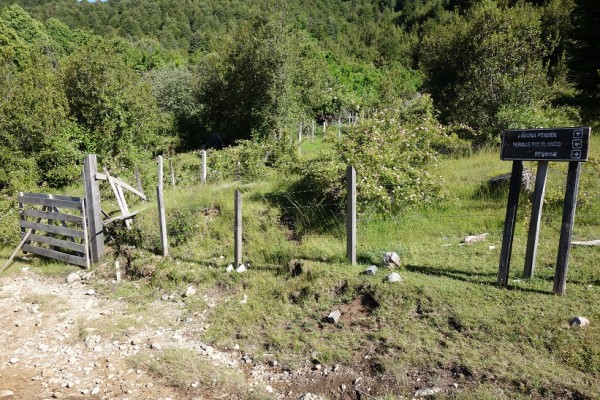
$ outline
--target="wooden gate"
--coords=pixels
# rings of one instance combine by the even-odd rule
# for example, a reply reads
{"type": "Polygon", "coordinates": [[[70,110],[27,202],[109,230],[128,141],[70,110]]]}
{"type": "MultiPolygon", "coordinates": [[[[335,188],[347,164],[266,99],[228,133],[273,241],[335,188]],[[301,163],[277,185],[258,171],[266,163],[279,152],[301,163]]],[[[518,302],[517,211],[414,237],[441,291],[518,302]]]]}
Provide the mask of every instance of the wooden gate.
{"type": "Polygon", "coordinates": [[[18,196],[20,215],[21,238],[25,241],[22,248],[23,251],[88,268],[90,264],[88,245],[88,235],[84,199],[75,197],[45,194],[28,193],[20,192],[18,196]]]}

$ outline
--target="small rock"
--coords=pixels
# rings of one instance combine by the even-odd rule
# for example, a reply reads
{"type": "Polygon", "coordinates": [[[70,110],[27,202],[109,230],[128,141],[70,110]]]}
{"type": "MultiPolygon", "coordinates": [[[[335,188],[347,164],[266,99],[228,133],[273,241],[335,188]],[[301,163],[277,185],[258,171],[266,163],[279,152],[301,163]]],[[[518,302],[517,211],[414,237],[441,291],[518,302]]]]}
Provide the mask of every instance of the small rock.
{"type": "Polygon", "coordinates": [[[394,283],[395,282],[400,282],[402,279],[398,273],[394,272],[387,276],[387,280],[390,282],[394,283]]]}
{"type": "Polygon", "coordinates": [[[52,393],[52,397],[55,398],[62,398],[63,396],[62,392],[56,391],[52,393]]]}
{"type": "Polygon", "coordinates": [[[589,325],[589,321],[587,318],[579,316],[575,316],[577,317],[573,317],[569,322],[569,325],[572,327],[584,327],[588,325],[589,325]]]}
{"type": "Polygon", "coordinates": [[[496,249],[496,246],[492,245],[491,245],[487,248],[491,251],[496,249]]]}
{"type": "Polygon", "coordinates": [[[327,317],[327,321],[331,323],[337,323],[341,316],[341,311],[336,309],[336,310],[331,311],[329,315],[327,317]]]}
{"type": "Polygon", "coordinates": [[[243,273],[247,271],[247,268],[245,264],[241,264],[237,269],[236,267],[236,272],[239,273],[243,273]]]}
{"type": "Polygon", "coordinates": [[[168,294],[164,294],[161,296],[161,300],[166,301],[170,300],[169,299],[169,295],[168,294]]]}
{"type": "Polygon", "coordinates": [[[233,265],[231,264],[229,264],[226,269],[227,274],[228,273],[231,273],[234,269],[233,265]]]}
{"type": "Polygon", "coordinates": [[[78,273],[72,272],[74,273],[69,274],[66,279],[66,282],[70,284],[81,280],[81,278],[78,273]]]}
{"type": "Polygon", "coordinates": [[[340,387],[341,392],[342,391],[345,391],[347,388],[348,387],[344,384],[343,383],[340,387]]]}
{"type": "Polygon", "coordinates": [[[161,350],[162,348],[162,346],[158,343],[152,343],[150,347],[151,349],[156,350],[161,350]]]}
{"type": "Polygon", "coordinates": [[[488,236],[488,233],[482,233],[484,234],[476,235],[470,235],[465,237],[461,243],[468,244],[470,244],[478,242],[485,241],[487,236],[488,236]]]}
{"type": "Polygon", "coordinates": [[[414,397],[424,397],[433,396],[438,393],[442,391],[442,389],[438,387],[433,387],[431,388],[421,389],[416,391],[414,395],[414,397]]]}
{"type": "Polygon", "coordinates": [[[240,302],[240,304],[246,304],[248,299],[248,296],[246,295],[245,294],[240,302]]]}
{"type": "Polygon", "coordinates": [[[100,393],[100,389],[97,385],[91,392],[90,394],[92,395],[96,395],[100,393]]]}
{"type": "Polygon", "coordinates": [[[389,267],[399,267],[400,265],[400,258],[397,253],[393,252],[387,252],[383,257],[383,264],[389,267]]]}
{"type": "Polygon", "coordinates": [[[366,275],[374,275],[376,274],[378,270],[377,266],[373,265],[372,265],[368,267],[367,267],[363,273],[366,275]]]}
{"type": "Polygon", "coordinates": [[[191,297],[196,295],[197,291],[193,286],[189,286],[186,290],[184,294],[182,295],[185,297],[191,297]]]}
{"type": "Polygon", "coordinates": [[[5,398],[14,396],[14,392],[12,390],[8,389],[2,389],[4,390],[0,390],[0,398],[5,398]]]}
{"type": "Polygon", "coordinates": [[[268,384],[265,388],[265,390],[269,393],[273,393],[273,388],[269,385],[268,384]]]}
{"type": "Polygon", "coordinates": [[[90,295],[90,296],[95,294],[96,293],[94,289],[91,289],[89,290],[84,294],[89,295],[90,295]]]}
{"type": "Polygon", "coordinates": [[[9,360],[9,364],[12,364],[13,365],[20,361],[19,358],[14,357],[9,360]]]}

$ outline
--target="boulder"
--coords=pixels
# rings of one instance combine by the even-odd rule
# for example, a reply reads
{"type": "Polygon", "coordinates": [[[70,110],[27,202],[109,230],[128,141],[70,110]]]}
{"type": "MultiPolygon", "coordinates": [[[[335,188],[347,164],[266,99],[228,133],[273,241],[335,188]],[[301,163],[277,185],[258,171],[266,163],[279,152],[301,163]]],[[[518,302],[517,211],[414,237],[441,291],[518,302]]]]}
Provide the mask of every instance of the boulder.
{"type": "Polygon", "coordinates": [[[392,283],[399,282],[402,280],[402,279],[398,273],[394,272],[387,276],[387,280],[392,283]]]}
{"type": "Polygon", "coordinates": [[[397,253],[393,252],[387,252],[383,257],[383,264],[389,267],[399,267],[400,265],[400,258],[397,253]]]}

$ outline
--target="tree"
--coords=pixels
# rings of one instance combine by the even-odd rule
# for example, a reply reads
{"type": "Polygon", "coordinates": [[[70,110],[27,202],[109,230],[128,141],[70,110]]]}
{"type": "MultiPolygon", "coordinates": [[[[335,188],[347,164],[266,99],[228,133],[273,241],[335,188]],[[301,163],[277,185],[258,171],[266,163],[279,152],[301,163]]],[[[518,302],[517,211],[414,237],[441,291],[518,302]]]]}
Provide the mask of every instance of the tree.
{"type": "Polygon", "coordinates": [[[68,57],[62,69],[62,77],[71,117],[87,132],[85,146],[87,151],[94,152],[103,157],[113,158],[129,164],[144,152],[163,150],[168,144],[168,139],[165,135],[169,123],[159,111],[149,84],[141,80],[140,76],[127,66],[122,56],[114,53],[112,43],[98,38],[93,38],[68,57]]]}
{"type": "MultiPolygon", "coordinates": [[[[430,24],[420,51],[420,67],[426,76],[425,84],[432,94],[445,122],[465,123],[479,131],[481,140],[497,137],[510,121],[506,120],[506,116],[517,116],[516,111],[529,107],[542,113],[552,114],[552,101],[558,97],[559,89],[553,83],[545,58],[555,50],[556,42],[544,42],[539,11],[530,5],[518,5],[512,8],[501,8],[493,1],[485,0],[462,16],[457,13],[449,13],[442,24],[430,24]],[[499,111],[503,111],[503,118],[499,118],[499,111]]],[[[525,115],[521,115],[519,120],[526,123],[525,115]]]]}

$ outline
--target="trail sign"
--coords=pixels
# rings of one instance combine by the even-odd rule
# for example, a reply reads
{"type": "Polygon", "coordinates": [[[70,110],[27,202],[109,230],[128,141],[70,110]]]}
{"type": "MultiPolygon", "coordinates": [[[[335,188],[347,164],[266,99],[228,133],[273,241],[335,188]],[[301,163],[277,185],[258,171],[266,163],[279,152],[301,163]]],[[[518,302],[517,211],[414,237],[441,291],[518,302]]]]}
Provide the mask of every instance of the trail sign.
{"type": "Polygon", "coordinates": [[[507,160],[534,161],[575,161],[580,162],[587,161],[590,135],[591,128],[587,127],[576,127],[574,128],[532,129],[510,130],[504,131],[502,138],[502,143],[501,160],[507,160]]]}
{"type": "Polygon", "coordinates": [[[569,255],[576,207],[579,178],[582,162],[587,162],[591,127],[570,127],[568,128],[553,128],[508,130],[503,132],[502,138],[501,159],[513,162],[503,236],[498,276],[498,284],[503,287],[507,284],[519,198],[523,161],[538,161],[538,169],[526,252],[524,276],[528,278],[532,277],[535,266],[536,251],[539,234],[546,179],[549,161],[560,161],[569,162],[560,239],[554,279],[554,294],[565,295],[569,255]]]}

